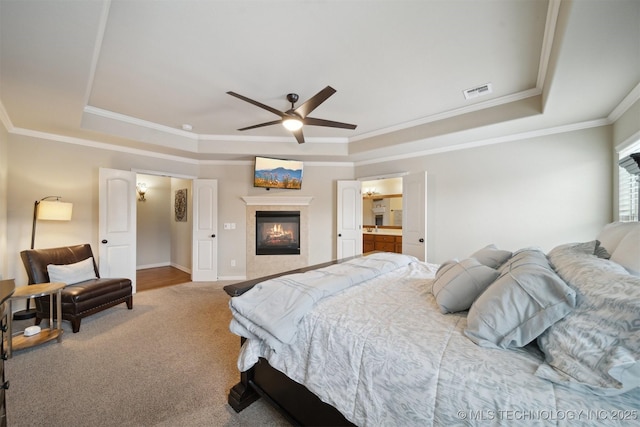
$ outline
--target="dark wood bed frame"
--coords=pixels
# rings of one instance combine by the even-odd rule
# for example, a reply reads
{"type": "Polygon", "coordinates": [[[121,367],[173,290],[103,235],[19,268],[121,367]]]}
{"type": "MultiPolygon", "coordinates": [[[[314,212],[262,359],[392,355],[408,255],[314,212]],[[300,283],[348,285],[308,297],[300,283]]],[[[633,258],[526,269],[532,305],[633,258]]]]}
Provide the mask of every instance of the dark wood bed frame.
{"type": "MultiPolygon", "coordinates": [[[[228,397],[228,403],[236,412],[240,412],[261,397],[265,399],[280,412],[294,425],[309,426],[354,426],[337,409],[322,401],[305,387],[289,378],[281,372],[270,366],[267,360],[261,358],[259,362],[247,371],[240,373],[240,382],[231,388],[228,397]]],[[[239,296],[250,289],[255,285],[263,281],[289,274],[300,273],[344,262],[357,257],[350,257],[263,277],[225,286],[224,290],[232,297],[239,296]]],[[[241,345],[246,340],[241,337],[241,345]]]]}

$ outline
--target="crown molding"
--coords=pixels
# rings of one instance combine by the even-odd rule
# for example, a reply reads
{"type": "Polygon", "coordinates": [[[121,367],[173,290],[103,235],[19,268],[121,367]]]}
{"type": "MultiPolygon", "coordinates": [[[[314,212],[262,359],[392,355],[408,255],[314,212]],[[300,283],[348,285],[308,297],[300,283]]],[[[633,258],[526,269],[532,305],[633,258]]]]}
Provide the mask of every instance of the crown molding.
{"type": "Polygon", "coordinates": [[[545,81],[547,75],[550,57],[553,46],[553,42],[555,35],[561,0],[550,0],[548,7],[544,33],[541,51],[537,80],[536,84],[536,88],[543,90],[545,81]]]}
{"type": "Polygon", "coordinates": [[[138,149],[127,147],[80,138],[72,137],[20,128],[13,128],[9,133],[52,141],[65,143],[106,150],[138,155],[142,156],[182,162],[185,163],[200,164],[200,160],[178,156],[159,153],[152,151],[138,149]]]}
{"type": "Polygon", "coordinates": [[[638,83],[631,91],[612,111],[608,116],[608,120],[612,123],[618,120],[636,101],[640,100],[640,83],[638,83]]]}

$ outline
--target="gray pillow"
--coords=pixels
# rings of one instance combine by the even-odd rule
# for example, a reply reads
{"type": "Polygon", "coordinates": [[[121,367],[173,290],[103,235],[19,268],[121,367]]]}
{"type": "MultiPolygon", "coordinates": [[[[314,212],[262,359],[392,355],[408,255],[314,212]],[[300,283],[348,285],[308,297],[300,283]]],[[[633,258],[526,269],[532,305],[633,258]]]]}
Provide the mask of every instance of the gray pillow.
{"type": "Polygon", "coordinates": [[[609,259],[610,259],[611,255],[606,249],[602,246],[600,241],[596,240],[596,247],[594,251],[594,253],[598,258],[609,259]]]}
{"type": "Polygon", "coordinates": [[[503,264],[512,256],[512,252],[498,249],[493,243],[473,253],[470,257],[476,259],[482,264],[489,267],[493,268],[497,268],[503,264]]]}
{"type": "Polygon", "coordinates": [[[511,348],[522,347],[535,339],[549,327],[570,313],[576,302],[576,294],[550,267],[544,254],[537,250],[531,249],[519,252],[514,263],[510,261],[504,273],[473,303],[468,314],[465,335],[478,345],[485,347],[511,348]]]}
{"type": "Polygon", "coordinates": [[[436,277],[432,285],[432,292],[439,306],[442,313],[447,313],[467,310],[473,302],[499,275],[497,271],[480,263],[478,260],[472,258],[459,261],[451,260],[441,266],[436,273],[436,277]]]}
{"type": "Polygon", "coordinates": [[[444,262],[444,263],[439,266],[437,272],[436,271],[436,276],[438,276],[442,270],[448,269],[451,264],[454,264],[459,262],[460,261],[456,258],[455,258],[444,262]]]}

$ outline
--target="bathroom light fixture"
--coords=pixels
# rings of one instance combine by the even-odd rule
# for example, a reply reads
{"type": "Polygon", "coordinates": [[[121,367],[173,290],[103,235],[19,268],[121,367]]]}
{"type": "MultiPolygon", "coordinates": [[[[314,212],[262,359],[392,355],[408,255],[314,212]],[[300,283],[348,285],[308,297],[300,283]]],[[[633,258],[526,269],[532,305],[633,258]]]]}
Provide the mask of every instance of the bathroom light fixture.
{"type": "Polygon", "coordinates": [[[145,196],[145,195],[147,191],[147,187],[146,183],[141,182],[137,184],[136,189],[139,196],[138,199],[140,201],[146,201],[145,196]]]}

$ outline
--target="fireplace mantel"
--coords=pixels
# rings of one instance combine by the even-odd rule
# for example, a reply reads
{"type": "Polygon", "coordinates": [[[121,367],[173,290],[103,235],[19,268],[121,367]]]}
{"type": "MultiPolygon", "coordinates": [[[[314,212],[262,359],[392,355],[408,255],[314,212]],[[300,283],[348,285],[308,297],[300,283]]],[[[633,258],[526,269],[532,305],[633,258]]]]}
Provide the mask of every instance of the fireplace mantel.
{"type": "Polygon", "coordinates": [[[242,198],[246,205],[257,205],[272,206],[276,205],[297,206],[309,206],[313,197],[311,196],[243,196],[242,198]]]}

